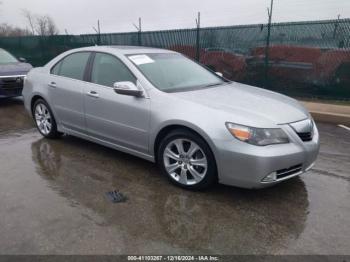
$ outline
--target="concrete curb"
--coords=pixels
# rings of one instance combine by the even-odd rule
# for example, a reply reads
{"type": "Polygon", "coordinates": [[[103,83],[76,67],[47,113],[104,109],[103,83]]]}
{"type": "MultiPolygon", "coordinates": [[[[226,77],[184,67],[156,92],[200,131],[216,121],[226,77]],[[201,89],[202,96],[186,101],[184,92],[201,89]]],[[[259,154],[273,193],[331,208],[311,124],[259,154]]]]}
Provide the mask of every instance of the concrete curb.
{"type": "Polygon", "coordinates": [[[344,105],[338,105],[322,103],[308,102],[301,101],[302,104],[307,108],[314,118],[317,121],[335,124],[337,125],[341,124],[343,125],[350,126],[350,106],[344,105]]]}

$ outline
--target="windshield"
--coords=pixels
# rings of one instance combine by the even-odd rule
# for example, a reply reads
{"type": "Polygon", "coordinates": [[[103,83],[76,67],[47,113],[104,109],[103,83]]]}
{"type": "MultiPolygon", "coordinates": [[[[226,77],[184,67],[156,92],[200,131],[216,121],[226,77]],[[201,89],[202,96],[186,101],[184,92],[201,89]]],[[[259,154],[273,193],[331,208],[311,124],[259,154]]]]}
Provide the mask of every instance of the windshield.
{"type": "Polygon", "coordinates": [[[147,54],[129,55],[128,57],[139,69],[154,86],[160,90],[166,92],[173,92],[199,89],[219,85],[225,83],[220,77],[182,55],[174,53],[154,53],[152,54],[147,54]]]}
{"type": "Polygon", "coordinates": [[[0,49],[0,64],[15,63],[19,61],[16,58],[6,51],[2,49],[0,49]]]}

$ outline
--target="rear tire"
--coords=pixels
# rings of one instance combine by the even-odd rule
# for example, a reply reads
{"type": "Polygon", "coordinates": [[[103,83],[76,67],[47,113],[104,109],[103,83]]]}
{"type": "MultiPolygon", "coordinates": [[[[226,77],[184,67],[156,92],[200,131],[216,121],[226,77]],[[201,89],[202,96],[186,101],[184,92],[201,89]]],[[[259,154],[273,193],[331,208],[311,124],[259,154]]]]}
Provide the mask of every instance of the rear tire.
{"type": "Polygon", "coordinates": [[[57,125],[53,114],[49,106],[46,101],[42,99],[39,99],[35,101],[35,102],[32,109],[32,114],[38,130],[44,137],[52,139],[58,138],[63,134],[57,131],[57,125]]]}
{"type": "Polygon", "coordinates": [[[213,153],[208,145],[198,134],[184,129],[177,129],[166,135],[160,144],[157,155],[158,165],[162,173],[174,184],[185,189],[198,190],[205,189],[213,185],[217,180],[217,175],[215,159],[213,153]]]}

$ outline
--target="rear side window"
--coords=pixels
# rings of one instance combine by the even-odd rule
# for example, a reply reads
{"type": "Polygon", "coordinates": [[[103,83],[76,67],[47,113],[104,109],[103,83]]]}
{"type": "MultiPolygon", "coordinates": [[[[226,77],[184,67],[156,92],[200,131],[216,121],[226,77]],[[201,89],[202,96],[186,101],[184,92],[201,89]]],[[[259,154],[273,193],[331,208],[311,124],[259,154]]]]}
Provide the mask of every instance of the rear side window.
{"type": "Polygon", "coordinates": [[[91,76],[91,82],[101,85],[112,87],[115,82],[128,81],[132,82],[136,85],[136,78],[127,67],[126,65],[114,56],[102,53],[96,53],[93,65],[91,76]]]}
{"type": "Polygon", "coordinates": [[[54,66],[51,70],[51,74],[58,75],[59,75],[59,72],[62,64],[62,60],[54,66]]]}
{"type": "Polygon", "coordinates": [[[75,53],[68,56],[63,59],[50,70],[52,74],[66,77],[79,80],[83,80],[84,76],[85,69],[89,58],[90,54],[89,52],[78,52],[80,53],[75,53]]]}

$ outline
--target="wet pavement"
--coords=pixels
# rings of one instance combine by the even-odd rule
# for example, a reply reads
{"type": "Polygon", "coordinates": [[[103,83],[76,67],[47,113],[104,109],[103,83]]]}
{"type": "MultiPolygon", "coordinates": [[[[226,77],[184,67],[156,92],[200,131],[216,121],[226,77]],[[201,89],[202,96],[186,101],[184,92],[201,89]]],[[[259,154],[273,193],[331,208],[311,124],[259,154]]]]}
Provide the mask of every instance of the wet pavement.
{"type": "Polygon", "coordinates": [[[350,254],[350,132],[339,127],[319,123],[322,144],[319,158],[313,170],[299,178],[294,179],[272,188],[260,190],[246,190],[219,185],[205,192],[190,192],[172,186],[157,170],[154,164],[92,143],[68,136],[58,140],[43,139],[34,128],[33,124],[25,112],[21,100],[0,100],[0,254],[350,254]],[[104,193],[118,189],[129,198],[125,203],[112,204],[104,193]]]}

